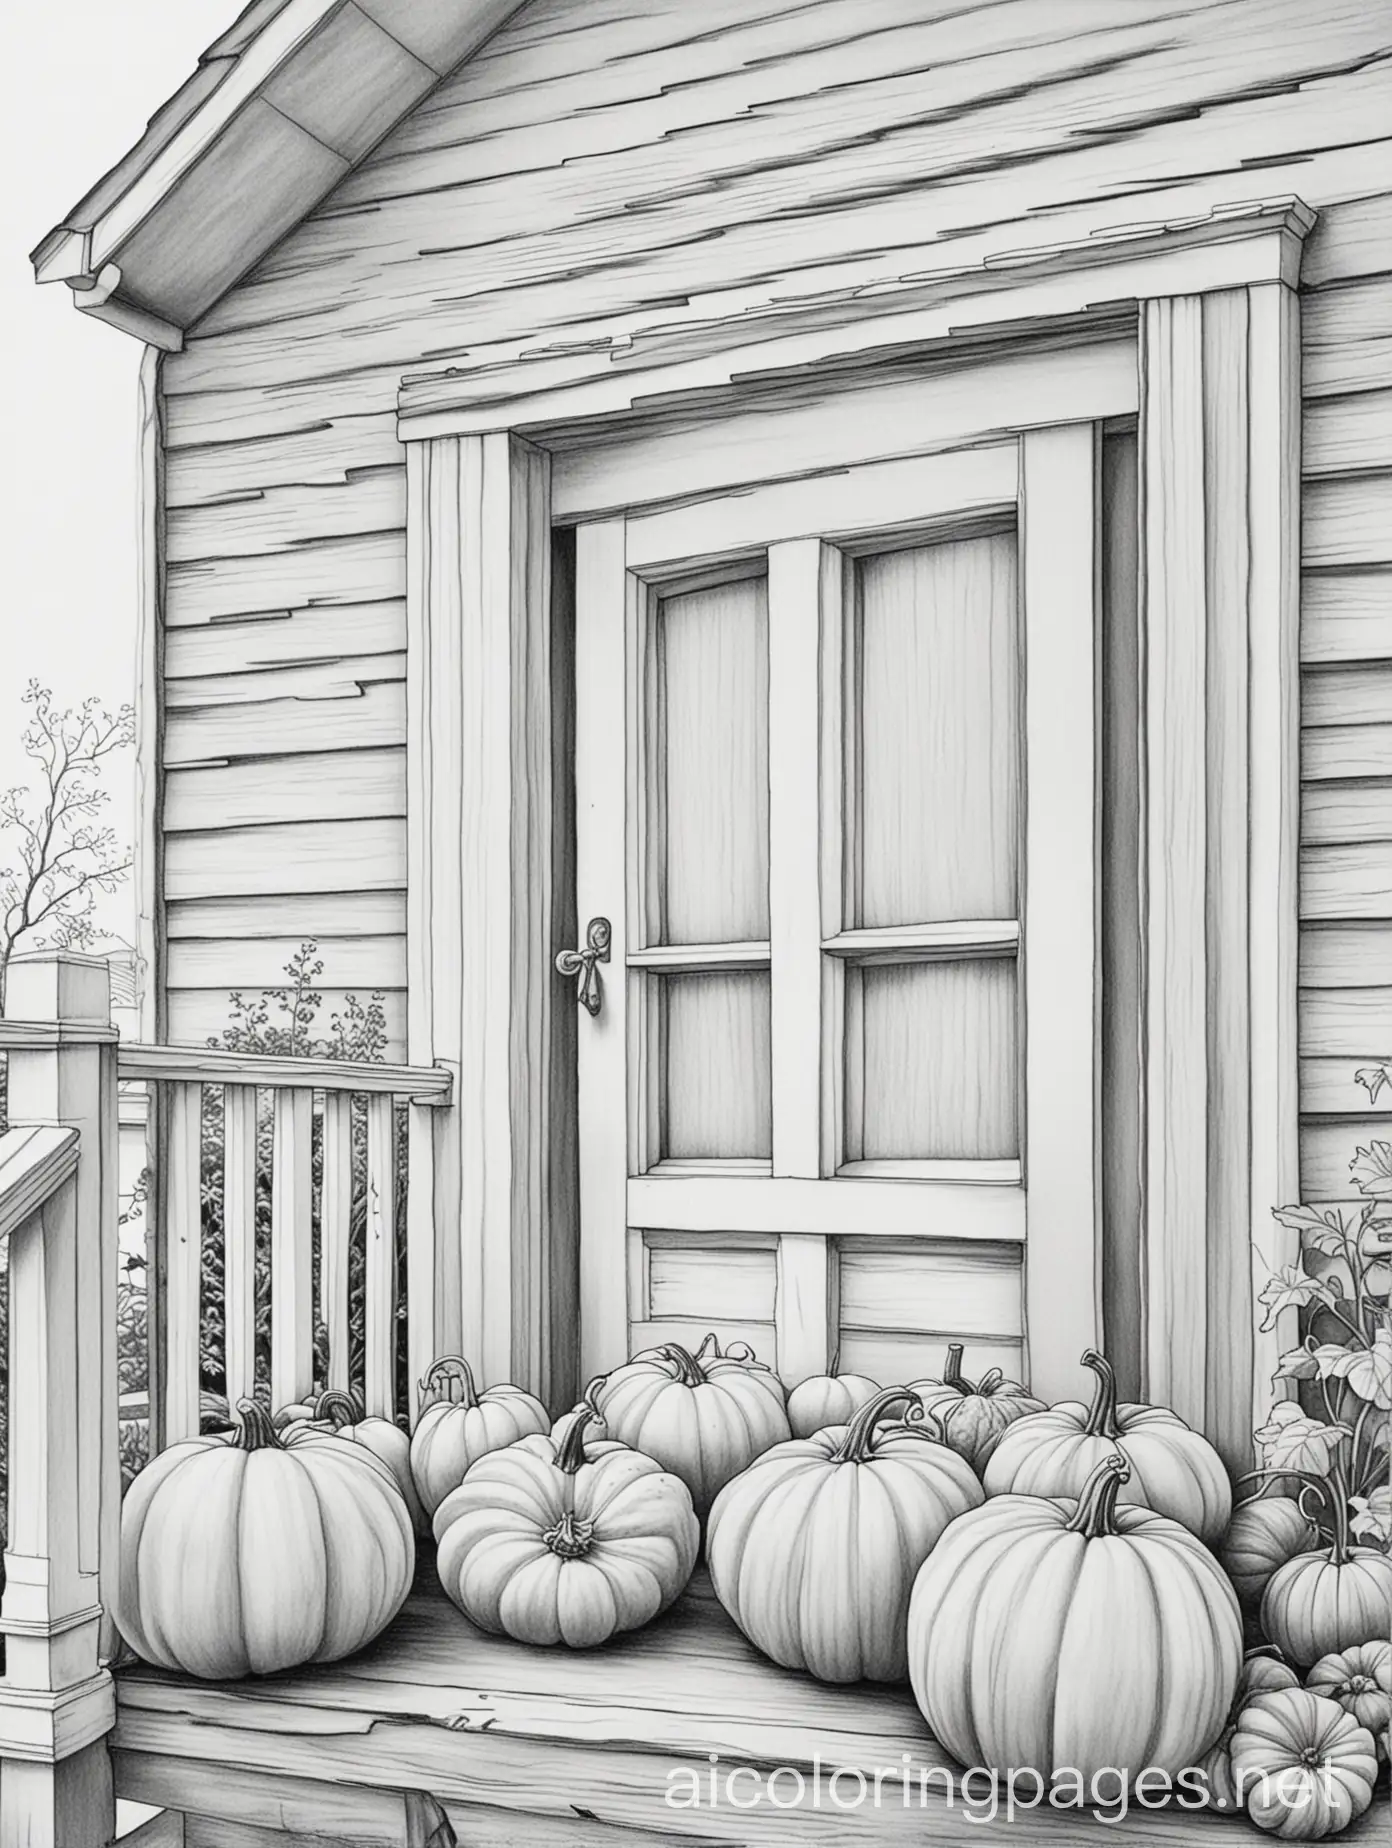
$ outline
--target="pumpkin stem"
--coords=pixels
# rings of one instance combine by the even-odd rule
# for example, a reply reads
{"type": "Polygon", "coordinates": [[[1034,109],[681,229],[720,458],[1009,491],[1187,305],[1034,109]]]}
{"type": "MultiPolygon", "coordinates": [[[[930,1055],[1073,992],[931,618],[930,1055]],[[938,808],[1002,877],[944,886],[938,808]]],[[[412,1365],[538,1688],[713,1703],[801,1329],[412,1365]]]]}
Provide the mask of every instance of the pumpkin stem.
{"type": "Polygon", "coordinates": [[[1066,1524],[1066,1530],[1080,1534],[1087,1540],[1113,1536],[1117,1533],[1115,1518],[1117,1498],[1121,1485],[1131,1477],[1130,1468],[1123,1454],[1119,1450],[1101,1460],[1088,1478],[1082,1490],[1074,1514],[1066,1524]]]}
{"type": "Polygon", "coordinates": [[[593,1543],[593,1523],[579,1519],[568,1509],[561,1516],[555,1525],[541,1535],[544,1544],[561,1559],[580,1559],[589,1552],[593,1543]]]}
{"type": "Polygon", "coordinates": [[[575,1409],[571,1425],[557,1450],[555,1461],[558,1469],[569,1475],[576,1474],[585,1461],[585,1435],[587,1428],[597,1417],[596,1408],[585,1398],[575,1409]]]}
{"type": "Polygon", "coordinates": [[[1005,1377],[1002,1368],[993,1368],[987,1372],[977,1384],[976,1393],[980,1396],[992,1396],[1004,1382],[1005,1377]]]}
{"type": "MultiPolygon", "coordinates": [[[[855,1412],[846,1428],[844,1437],[831,1460],[838,1462],[863,1462],[871,1457],[877,1424],[882,1420],[887,1407],[901,1403],[908,1407],[901,1422],[910,1427],[922,1424],[926,1416],[926,1409],[920,1394],[906,1387],[891,1387],[883,1390],[855,1412]]],[[[916,1434],[928,1437],[926,1431],[916,1434]]]]}
{"type": "Polygon", "coordinates": [[[319,1420],[330,1420],[338,1430],[362,1421],[364,1414],[360,1405],[353,1393],[335,1389],[329,1389],[319,1395],[315,1403],[315,1417],[319,1420]]]}
{"type": "Polygon", "coordinates": [[[264,1449],[281,1449],[285,1447],[275,1429],[268,1410],[258,1402],[249,1398],[241,1398],[236,1405],[238,1429],[231,1446],[249,1453],[264,1449]]]}
{"type": "Polygon", "coordinates": [[[838,1378],[839,1372],[840,1351],[839,1346],[834,1352],[829,1365],[827,1378],[838,1378]]]}
{"type": "Polygon", "coordinates": [[[1117,1419],[1117,1390],[1114,1369],[1102,1354],[1093,1349],[1087,1349],[1081,1357],[1081,1364],[1093,1371],[1097,1377],[1097,1386],[1083,1433],[1088,1436],[1100,1436],[1114,1441],[1121,1435],[1117,1419]]]}
{"type": "Polygon", "coordinates": [[[475,1379],[468,1362],[459,1356],[437,1358],[429,1368],[425,1376],[419,1383],[421,1394],[421,1410],[441,1402],[462,1405],[467,1409],[474,1409],[479,1402],[475,1379]]]}
{"type": "MultiPolygon", "coordinates": [[[[713,1344],[715,1339],[713,1335],[707,1337],[694,1357],[683,1347],[675,1343],[664,1344],[657,1352],[676,1368],[675,1378],[681,1383],[693,1387],[704,1383],[705,1375],[700,1363],[707,1355],[708,1348],[713,1344]]],[[[712,1358],[719,1358],[718,1349],[712,1358]]]]}
{"type": "Polygon", "coordinates": [[[942,1376],[942,1384],[965,1396],[970,1395],[974,1390],[971,1384],[964,1376],[962,1370],[962,1362],[964,1354],[964,1344],[955,1342],[949,1344],[942,1376]]]}

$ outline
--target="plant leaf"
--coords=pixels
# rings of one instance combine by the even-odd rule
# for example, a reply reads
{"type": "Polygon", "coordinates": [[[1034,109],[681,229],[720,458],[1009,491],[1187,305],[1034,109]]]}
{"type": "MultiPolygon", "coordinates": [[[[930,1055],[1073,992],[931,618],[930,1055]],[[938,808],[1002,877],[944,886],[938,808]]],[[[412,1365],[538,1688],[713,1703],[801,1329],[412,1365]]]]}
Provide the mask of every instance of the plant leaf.
{"type": "Polygon", "coordinates": [[[1350,1166],[1350,1174],[1355,1184],[1364,1195],[1373,1198],[1392,1198],[1392,1142],[1374,1139],[1367,1148],[1358,1147],[1350,1166]]]}
{"type": "Polygon", "coordinates": [[[1334,1292],[1326,1282],[1309,1276],[1297,1265],[1288,1265],[1276,1270],[1260,1293],[1258,1300],[1268,1312],[1261,1326],[1263,1332],[1271,1331],[1280,1313],[1292,1307],[1304,1307],[1316,1301],[1326,1303],[1334,1301],[1334,1292]]]}
{"type": "Polygon", "coordinates": [[[1370,1104],[1375,1104],[1382,1090],[1392,1086],[1392,1068],[1387,1065],[1371,1065],[1356,1069],[1354,1076],[1356,1082],[1367,1090],[1370,1104]]]}
{"type": "Polygon", "coordinates": [[[1392,1410],[1392,1333],[1385,1328],[1379,1328],[1369,1349],[1349,1348],[1336,1350],[1340,1357],[1330,1370],[1333,1376],[1345,1380],[1359,1397],[1384,1410],[1392,1410]]]}
{"type": "Polygon", "coordinates": [[[1280,1357],[1272,1377],[1274,1381],[1280,1379],[1315,1379],[1318,1375],[1318,1364],[1313,1353],[1303,1346],[1285,1351],[1280,1357]]]}
{"type": "Polygon", "coordinates": [[[1267,1423],[1255,1431],[1254,1436],[1263,1453],[1264,1464],[1273,1470],[1298,1469],[1320,1476],[1328,1475],[1335,1450],[1351,1433],[1345,1425],[1331,1425],[1307,1416],[1296,1401],[1287,1400],[1273,1405],[1267,1423]]]}
{"type": "Polygon", "coordinates": [[[1330,1255],[1338,1255],[1343,1252],[1347,1233],[1342,1217],[1336,1208],[1320,1209],[1309,1205],[1297,1204],[1273,1210],[1273,1215],[1280,1224],[1301,1234],[1306,1245],[1330,1255]]]}
{"type": "Polygon", "coordinates": [[[1350,1524],[1353,1535],[1358,1538],[1374,1539],[1385,1545],[1392,1541],[1392,1487],[1381,1485],[1373,1490],[1369,1496],[1352,1496],[1351,1501],[1353,1512],[1350,1524]]]}

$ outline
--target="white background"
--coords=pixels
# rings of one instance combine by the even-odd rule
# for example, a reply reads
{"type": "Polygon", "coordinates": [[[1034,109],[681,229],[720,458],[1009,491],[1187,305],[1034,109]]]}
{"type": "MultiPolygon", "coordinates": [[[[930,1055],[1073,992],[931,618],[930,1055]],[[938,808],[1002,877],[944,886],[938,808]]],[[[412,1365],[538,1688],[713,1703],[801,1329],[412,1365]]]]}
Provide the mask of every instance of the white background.
{"type": "MultiPolygon", "coordinates": [[[[0,365],[0,562],[0,788],[28,778],[18,743],[23,687],[36,674],[64,704],[94,693],[114,706],[133,697],[136,602],[136,385],[141,349],[138,341],[75,311],[66,285],[35,286],[28,253],[140,136],[146,121],[194,70],[199,55],[236,17],[238,0],[47,0],[43,5],[7,5],[0,30],[0,365]]],[[[113,767],[111,820],[128,839],[133,823],[133,766],[128,752],[113,767]]],[[[130,886],[101,912],[105,927],[128,939],[134,931],[130,886]]]]}

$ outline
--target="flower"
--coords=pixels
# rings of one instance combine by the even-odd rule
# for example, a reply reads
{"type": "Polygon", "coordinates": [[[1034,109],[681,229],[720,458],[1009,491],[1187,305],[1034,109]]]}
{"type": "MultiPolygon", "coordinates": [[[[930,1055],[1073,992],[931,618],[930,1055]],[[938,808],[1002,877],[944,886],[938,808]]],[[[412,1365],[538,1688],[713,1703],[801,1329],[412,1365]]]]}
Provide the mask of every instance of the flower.
{"type": "Polygon", "coordinates": [[[1365,1196],[1373,1198],[1392,1198],[1392,1142],[1376,1139],[1366,1148],[1357,1148],[1350,1166],[1350,1174],[1356,1185],[1365,1196]]]}

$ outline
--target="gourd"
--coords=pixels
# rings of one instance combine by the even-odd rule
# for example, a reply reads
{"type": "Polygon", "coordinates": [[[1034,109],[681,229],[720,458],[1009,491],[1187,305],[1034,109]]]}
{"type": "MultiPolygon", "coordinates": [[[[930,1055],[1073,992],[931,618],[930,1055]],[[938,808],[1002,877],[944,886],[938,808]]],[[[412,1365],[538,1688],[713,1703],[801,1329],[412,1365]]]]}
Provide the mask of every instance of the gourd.
{"type": "Polygon", "coordinates": [[[1388,1637],[1392,1629],[1392,1558],[1378,1550],[1348,1544],[1340,1532],[1333,1544],[1317,1551],[1301,1553],[1279,1568],[1269,1581],[1262,1599],[1260,1620],[1263,1633],[1292,1661],[1307,1669],[1324,1656],[1388,1637]]]}
{"type": "Polygon", "coordinates": [[[435,1359],[420,1384],[422,1401],[409,1449],[411,1473],[426,1516],[432,1517],[447,1494],[460,1483],[470,1466],[482,1456],[530,1434],[545,1434],[551,1421],[540,1401],[514,1384],[499,1384],[478,1392],[471,1366],[460,1356],[435,1359]]]}
{"type": "Polygon", "coordinates": [[[434,1521],[439,1579],[450,1599],[480,1628],[527,1643],[592,1647],[646,1623],[668,1608],[688,1582],[699,1550],[700,1532],[686,1485],[651,1459],[623,1445],[585,1441],[593,1413],[587,1405],[558,1444],[548,1436],[532,1435],[482,1457],[438,1508],[434,1521]]]}
{"type": "Polygon", "coordinates": [[[1242,1629],[1236,1596],[1213,1556],[1187,1528],[1152,1510],[1116,1504],[1130,1467],[1115,1449],[1097,1464],[1076,1501],[1016,1495],[997,1496],[952,1524],[919,1570],[910,1603],[907,1638],[909,1669],[914,1695],[933,1734],[967,1766],[1032,1768],[1047,1780],[1064,1767],[1088,1781],[1103,1769],[1156,1767],[1172,1774],[1195,1765],[1222,1732],[1242,1664],[1242,1629]]]}
{"type": "Polygon", "coordinates": [[[706,1555],[716,1596],[745,1636],[775,1662],[831,1682],[904,1680],[907,1675],[905,1620],[915,1573],[953,1519],[980,1505],[984,1496],[970,1464],[924,1428],[922,1401],[905,1389],[892,1387],[861,1406],[847,1426],[829,1428],[770,1448],[722,1489],[709,1515],[706,1555]],[[883,1422],[892,1407],[907,1404],[919,1422],[883,1422]]]}
{"type": "Polygon", "coordinates": [[[1287,1496],[1257,1496],[1239,1504],[1234,1510],[1229,1526],[1216,1551],[1243,1601],[1258,1603],[1272,1575],[1289,1559],[1316,1543],[1317,1529],[1296,1500],[1287,1496]]]}
{"type": "Polygon", "coordinates": [[[859,1409],[882,1391],[880,1385],[866,1376],[839,1373],[839,1353],[833,1357],[827,1374],[808,1377],[792,1389],[787,1399],[787,1416],[793,1438],[807,1438],[826,1428],[846,1425],[859,1409]]]}
{"type": "Polygon", "coordinates": [[[340,1390],[331,1389],[319,1395],[313,1406],[313,1418],[293,1421],[283,1429],[282,1440],[289,1448],[327,1435],[360,1444],[386,1466],[405,1499],[417,1536],[430,1534],[430,1522],[418,1495],[411,1469],[409,1435],[391,1420],[365,1416],[355,1396],[340,1390]]]}
{"type": "Polygon", "coordinates": [[[407,1507],[387,1468],[360,1444],[322,1441],[286,1449],[264,1408],[245,1398],[238,1405],[240,1430],[230,1443],[214,1437],[192,1439],[160,1453],[134,1480],[122,1507],[118,1625],[138,1655],[163,1667],[218,1681],[338,1659],[369,1643],[396,1616],[411,1584],[416,1551],[407,1507]]]}
{"type": "Polygon", "coordinates": [[[1335,1701],[1379,1741],[1385,1738],[1392,1721],[1392,1642],[1379,1639],[1323,1656],[1310,1670],[1305,1683],[1311,1692],[1335,1701]]]}
{"type": "Polygon", "coordinates": [[[1004,1433],[986,1465],[983,1479],[988,1497],[1006,1493],[1075,1497],[1103,1458],[1119,1449],[1131,1468],[1120,1501],[1145,1506],[1178,1521],[1212,1547],[1225,1534],[1231,1515],[1231,1487],[1225,1464],[1211,1445],[1169,1410],[1142,1404],[1118,1404],[1114,1371],[1101,1354],[1089,1349],[1081,1360],[1097,1377],[1092,1406],[1067,1401],[1019,1420],[1004,1433]]]}
{"type": "Polygon", "coordinates": [[[1252,1822],[1283,1839],[1309,1843],[1340,1831],[1369,1808],[1378,1767],[1372,1735],[1335,1702],[1298,1687],[1257,1695],[1239,1716],[1231,1746],[1233,1776],[1252,1822]]]}
{"type": "Polygon", "coordinates": [[[939,1422],[946,1442],[957,1451],[980,1473],[1006,1430],[1020,1418],[1047,1410],[1043,1402],[1031,1396],[1023,1385],[1007,1378],[999,1368],[990,1369],[975,1385],[960,1370],[965,1347],[959,1342],[949,1346],[942,1378],[912,1382],[910,1389],[921,1396],[928,1414],[939,1422]]]}
{"type": "Polygon", "coordinates": [[[608,1375],[595,1391],[595,1404],[611,1438],[650,1456],[687,1483],[699,1518],[704,1518],[720,1489],[765,1450],[791,1437],[781,1381],[740,1342],[723,1354],[714,1335],[708,1335],[694,1355],[673,1342],[643,1353],[608,1375]]]}

